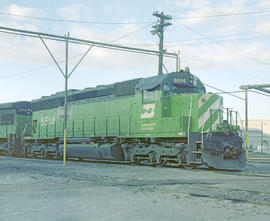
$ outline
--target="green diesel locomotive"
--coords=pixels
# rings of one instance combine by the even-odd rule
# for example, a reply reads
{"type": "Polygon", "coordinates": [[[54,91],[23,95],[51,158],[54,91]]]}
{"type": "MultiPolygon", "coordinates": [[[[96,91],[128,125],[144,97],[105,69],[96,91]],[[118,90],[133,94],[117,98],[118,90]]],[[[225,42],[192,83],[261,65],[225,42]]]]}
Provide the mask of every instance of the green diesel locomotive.
{"type": "Polygon", "coordinates": [[[7,155],[11,154],[15,155],[21,153],[21,149],[20,146],[25,144],[23,140],[24,136],[31,136],[32,132],[31,126],[32,122],[32,110],[31,103],[26,101],[19,102],[9,103],[4,104],[0,104],[0,154],[4,154],[7,155]]]}
{"type": "MultiPolygon", "coordinates": [[[[188,71],[181,71],[152,77],[135,79],[108,85],[103,85],[82,90],[68,90],[67,128],[67,158],[125,161],[139,164],[193,166],[204,165],[216,168],[238,168],[245,165],[245,151],[242,145],[242,138],[239,134],[239,127],[232,124],[231,114],[227,114],[229,119],[223,120],[223,101],[221,96],[206,92],[205,87],[199,79],[188,71]]],[[[37,156],[62,158],[63,152],[64,110],[64,93],[60,92],[31,102],[33,112],[31,125],[25,125],[32,128],[32,136],[24,136],[20,130],[18,137],[24,137],[24,144],[20,146],[21,152],[29,157],[37,156]]],[[[4,136],[3,129],[1,124],[0,136],[4,136]]]]}

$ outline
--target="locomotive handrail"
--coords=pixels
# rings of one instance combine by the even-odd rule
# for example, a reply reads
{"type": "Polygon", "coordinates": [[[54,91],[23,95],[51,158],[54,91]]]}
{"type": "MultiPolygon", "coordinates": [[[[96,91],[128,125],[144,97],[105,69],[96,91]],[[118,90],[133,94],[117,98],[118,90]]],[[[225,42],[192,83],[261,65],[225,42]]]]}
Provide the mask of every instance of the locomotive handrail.
{"type": "Polygon", "coordinates": [[[192,95],[191,93],[190,100],[190,105],[189,112],[188,127],[187,135],[188,137],[188,143],[189,145],[189,140],[190,126],[190,122],[192,111],[192,95]]]}
{"type": "MultiPolygon", "coordinates": [[[[68,121],[72,124],[70,124],[71,127],[67,131],[70,135],[70,132],[74,138],[76,132],[82,132],[82,133],[84,137],[87,132],[92,132],[90,136],[95,136],[97,135],[96,126],[96,117],[92,117],[94,118],[81,118],[76,120],[82,120],[82,129],[80,130],[75,130],[75,123],[74,119],[68,121]],[[85,120],[90,120],[92,125],[92,129],[86,129],[85,126],[85,120]]],[[[38,121],[37,137],[41,138],[40,137],[41,130],[43,130],[44,128],[45,134],[45,138],[53,137],[55,138],[61,136],[62,136],[63,130],[60,128],[58,128],[59,124],[61,124],[63,120],[55,120],[54,122],[53,120],[53,132],[48,133],[48,127],[52,125],[48,125],[48,122],[44,123],[43,125],[39,122],[38,121]]],[[[108,121],[113,118],[117,119],[118,127],[118,135],[122,135],[121,126],[121,120],[126,117],[128,124],[127,134],[131,134],[131,115],[129,114],[123,115],[121,116],[113,114],[115,115],[108,115],[104,116],[105,120],[105,135],[107,136],[111,135],[109,129],[108,121]]],[[[97,134],[100,135],[102,134],[97,134]]]]}
{"type": "Polygon", "coordinates": [[[206,117],[205,115],[203,126],[202,124],[201,135],[201,147],[203,150],[203,138],[204,128],[206,121],[206,117]]]}

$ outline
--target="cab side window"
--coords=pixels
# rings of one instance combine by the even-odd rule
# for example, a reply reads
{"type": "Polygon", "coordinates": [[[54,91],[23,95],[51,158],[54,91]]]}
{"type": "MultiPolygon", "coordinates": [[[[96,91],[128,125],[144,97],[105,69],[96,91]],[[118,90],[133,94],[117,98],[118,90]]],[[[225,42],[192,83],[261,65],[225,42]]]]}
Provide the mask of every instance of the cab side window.
{"type": "Polygon", "coordinates": [[[170,94],[170,89],[169,85],[166,85],[166,83],[163,87],[163,96],[169,96],[170,94]]]}
{"type": "Polygon", "coordinates": [[[1,116],[1,123],[0,121],[1,125],[10,125],[14,124],[14,114],[4,114],[2,115],[1,116]]]}
{"type": "Polygon", "coordinates": [[[157,99],[157,91],[153,91],[143,90],[143,103],[148,103],[155,102],[157,99]]]}
{"type": "Polygon", "coordinates": [[[32,126],[33,130],[33,133],[36,133],[37,124],[37,120],[33,120],[33,125],[32,123],[33,128],[32,126]]]}

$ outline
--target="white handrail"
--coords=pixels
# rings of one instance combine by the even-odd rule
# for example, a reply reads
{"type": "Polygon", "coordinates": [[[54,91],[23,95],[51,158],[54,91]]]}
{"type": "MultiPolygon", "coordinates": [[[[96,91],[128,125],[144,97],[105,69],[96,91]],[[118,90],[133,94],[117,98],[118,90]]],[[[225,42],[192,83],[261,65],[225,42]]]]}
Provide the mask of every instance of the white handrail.
{"type": "Polygon", "coordinates": [[[191,93],[190,100],[189,114],[188,127],[188,131],[187,129],[188,135],[187,134],[188,141],[188,146],[189,144],[189,140],[190,126],[190,122],[192,111],[192,95],[191,93]]]}

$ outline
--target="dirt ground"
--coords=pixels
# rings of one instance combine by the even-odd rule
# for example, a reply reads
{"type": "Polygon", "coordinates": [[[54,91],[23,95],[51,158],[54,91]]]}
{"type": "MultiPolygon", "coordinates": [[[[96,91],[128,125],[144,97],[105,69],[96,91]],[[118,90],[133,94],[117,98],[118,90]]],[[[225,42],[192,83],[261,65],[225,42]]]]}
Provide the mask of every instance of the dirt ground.
{"type": "Polygon", "coordinates": [[[270,221],[270,163],[250,163],[244,170],[235,172],[153,167],[68,161],[64,168],[61,161],[28,159],[7,157],[0,156],[0,217],[0,221],[21,220],[34,221],[56,220],[71,221],[91,220],[98,221],[105,220],[112,221],[141,220],[154,221],[163,220],[175,221],[220,220],[230,220],[245,221],[254,220],[259,221],[263,220],[270,221]]]}

